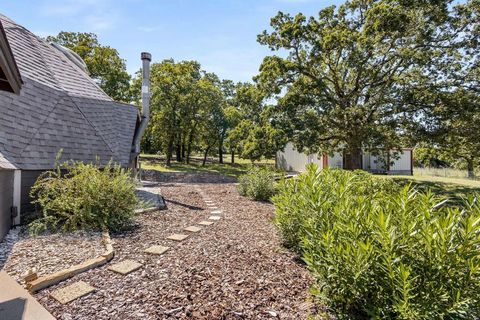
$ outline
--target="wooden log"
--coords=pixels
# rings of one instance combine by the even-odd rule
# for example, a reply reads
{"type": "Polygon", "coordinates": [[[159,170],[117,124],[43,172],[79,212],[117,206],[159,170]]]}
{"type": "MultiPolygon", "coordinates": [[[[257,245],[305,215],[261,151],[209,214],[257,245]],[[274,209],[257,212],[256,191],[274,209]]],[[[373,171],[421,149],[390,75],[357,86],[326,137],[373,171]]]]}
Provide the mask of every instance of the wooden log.
{"type": "Polygon", "coordinates": [[[41,277],[27,284],[27,289],[32,293],[36,292],[49,286],[53,285],[70,278],[78,274],[91,269],[102,265],[108,262],[107,257],[100,256],[93,259],[90,259],[82,263],[49,275],[41,277]]]}
{"type": "Polygon", "coordinates": [[[114,256],[114,250],[111,239],[108,232],[104,232],[102,235],[102,242],[105,247],[105,251],[99,256],[95,258],[87,260],[80,264],[75,265],[69,268],[56,272],[52,274],[41,277],[27,282],[27,289],[32,293],[38,291],[47,287],[53,285],[70,278],[76,275],[86,271],[100,266],[105,264],[111,260],[114,256]]]}

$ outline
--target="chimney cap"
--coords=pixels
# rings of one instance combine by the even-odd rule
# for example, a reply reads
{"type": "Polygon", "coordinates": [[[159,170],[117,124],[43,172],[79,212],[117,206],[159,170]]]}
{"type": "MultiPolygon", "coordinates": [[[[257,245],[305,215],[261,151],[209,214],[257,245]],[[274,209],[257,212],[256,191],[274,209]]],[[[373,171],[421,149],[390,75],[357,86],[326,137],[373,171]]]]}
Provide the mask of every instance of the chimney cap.
{"type": "Polygon", "coordinates": [[[147,52],[142,52],[141,55],[141,59],[143,60],[147,59],[145,60],[151,61],[151,54],[147,52]]]}

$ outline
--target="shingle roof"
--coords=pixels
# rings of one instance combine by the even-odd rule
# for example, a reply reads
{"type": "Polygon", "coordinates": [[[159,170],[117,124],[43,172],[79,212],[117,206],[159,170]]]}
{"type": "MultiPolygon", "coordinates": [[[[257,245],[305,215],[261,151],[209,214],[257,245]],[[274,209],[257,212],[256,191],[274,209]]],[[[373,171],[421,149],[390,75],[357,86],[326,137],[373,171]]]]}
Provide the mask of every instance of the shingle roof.
{"type": "Polygon", "coordinates": [[[133,138],[138,116],[138,109],[131,105],[115,102],[99,88],[92,79],[66,57],[63,53],[6,17],[0,15],[1,20],[24,83],[20,95],[16,95],[6,92],[0,92],[0,168],[5,168],[14,166],[23,169],[48,169],[53,168],[56,155],[63,148],[62,160],[95,161],[98,156],[102,165],[111,159],[125,166],[129,164],[133,138]]]}

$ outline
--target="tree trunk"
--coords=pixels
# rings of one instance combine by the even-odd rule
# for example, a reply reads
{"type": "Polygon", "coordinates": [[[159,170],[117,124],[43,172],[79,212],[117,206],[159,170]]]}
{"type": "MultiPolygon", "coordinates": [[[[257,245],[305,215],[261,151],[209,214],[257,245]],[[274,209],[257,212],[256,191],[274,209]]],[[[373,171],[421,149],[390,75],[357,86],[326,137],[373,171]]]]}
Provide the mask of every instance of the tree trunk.
{"type": "Polygon", "coordinates": [[[183,141],[181,148],[181,154],[182,160],[185,159],[186,155],[185,141],[184,143],[183,141]]]}
{"type": "Polygon", "coordinates": [[[344,152],[344,169],[349,170],[353,170],[362,169],[362,155],[361,148],[355,147],[351,147],[353,148],[350,148],[344,152]]]}
{"type": "Polygon", "coordinates": [[[468,178],[470,179],[475,179],[474,164],[472,159],[468,159],[467,162],[468,178]]]}
{"type": "Polygon", "coordinates": [[[222,164],[223,164],[223,139],[220,139],[219,144],[219,163],[222,164]]]}
{"type": "Polygon", "coordinates": [[[186,161],[187,165],[188,164],[190,163],[191,149],[191,144],[193,143],[189,142],[187,146],[186,161]]]}
{"type": "Polygon", "coordinates": [[[166,166],[170,166],[171,165],[171,161],[173,153],[173,139],[169,139],[171,140],[168,142],[167,152],[167,155],[166,166]]]}
{"type": "Polygon", "coordinates": [[[181,146],[182,145],[178,144],[176,146],[176,160],[177,162],[181,162],[182,161],[181,154],[181,146]]]}
{"type": "Polygon", "coordinates": [[[210,150],[210,146],[209,146],[205,149],[204,156],[202,166],[205,166],[206,164],[206,162],[209,150],[210,150]]]}
{"type": "Polygon", "coordinates": [[[234,164],[235,163],[234,160],[235,153],[232,149],[231,154],[231,163],[234,164]]]}
{"type": "Polygon", "coordinates": [[[189,164],[190,162],[191,152],[193,141],[194,134],[196,126],[196,123],[190,131],[188,136],[187,145],[186,159],[186,163],[189,164]]]}

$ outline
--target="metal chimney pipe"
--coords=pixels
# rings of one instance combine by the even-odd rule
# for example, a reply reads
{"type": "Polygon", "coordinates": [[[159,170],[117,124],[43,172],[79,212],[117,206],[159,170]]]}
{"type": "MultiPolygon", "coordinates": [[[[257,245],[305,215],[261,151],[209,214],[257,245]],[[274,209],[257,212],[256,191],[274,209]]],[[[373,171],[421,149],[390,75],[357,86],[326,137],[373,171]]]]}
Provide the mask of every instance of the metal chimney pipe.
{"type": "Polygon", "coordinates": [[[146,52],[141,52],[142,66],[142,102],[141,121],[137,131],[136,132],[134,138],[134,152],[136,157],[140,152],[140,145],[141,139],[146,128],[148,124],[150,116],[150,70],[151,54],[146,52]]]}

